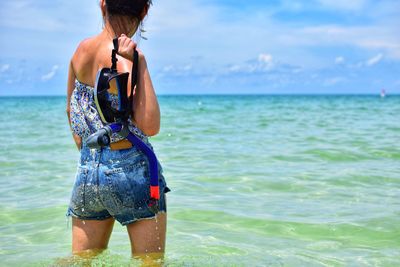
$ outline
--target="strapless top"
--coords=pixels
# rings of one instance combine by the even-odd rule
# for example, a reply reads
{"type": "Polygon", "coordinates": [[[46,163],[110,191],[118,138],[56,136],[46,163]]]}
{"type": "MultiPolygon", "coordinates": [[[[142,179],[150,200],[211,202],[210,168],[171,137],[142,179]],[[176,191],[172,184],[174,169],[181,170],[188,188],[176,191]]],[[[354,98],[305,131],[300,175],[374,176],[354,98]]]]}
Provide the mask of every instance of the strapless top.
{"type": "MultiPolygon", "coordinates": [[[[94,87],[83,83],[76,79],[75,82],[75,87],[71,95],[70,104],[70,114],[71,126],[74,133],[82,138],[82,141],[85,142],[88,137],[104,126],[104,125],[97,110],[96,104],[94,98],[94,87]]],[[[131,132],[133,133],[143,140],[148,142],[148,136],[143,133],[132,121],[130,117],[128,126],[131,132]]],[[[114,132],[111,137],[111,142],[113,143],[124,139],[114,132]]]]}

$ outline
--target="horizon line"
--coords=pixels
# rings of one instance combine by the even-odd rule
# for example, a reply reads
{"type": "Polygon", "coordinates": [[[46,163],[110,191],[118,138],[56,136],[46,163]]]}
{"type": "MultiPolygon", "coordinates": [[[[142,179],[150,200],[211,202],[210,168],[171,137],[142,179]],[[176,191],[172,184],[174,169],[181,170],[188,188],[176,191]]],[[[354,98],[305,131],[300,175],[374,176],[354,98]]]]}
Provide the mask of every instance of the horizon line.
{"type": "MultiPolygon", "coordinates": [[[[184,94],[167,93],[169,94],[159,94],[156,96],[380,96],[380,93],[233,93],[203,94],[198,94],[194,93],[192,94],[188,94],[182,93],[184,94]]],[[[57,97],[65,97],[68,96],[63,94],[58,95],[54,94],[48,94],[46,95],[0,95],[0,97],[57,97]]],[[[392,96],[400,96],[400,92],[398,93],[385,94],[385,97],[392,96]]]]}

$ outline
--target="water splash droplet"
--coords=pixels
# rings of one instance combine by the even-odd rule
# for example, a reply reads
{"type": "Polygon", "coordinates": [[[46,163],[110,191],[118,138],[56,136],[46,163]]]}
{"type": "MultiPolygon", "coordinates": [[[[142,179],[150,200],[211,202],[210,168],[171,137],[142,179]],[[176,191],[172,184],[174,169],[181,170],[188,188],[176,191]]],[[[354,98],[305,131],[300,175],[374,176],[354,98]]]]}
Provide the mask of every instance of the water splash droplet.
{"type": "Polygon", "coordinates": [[[70,219],[70,216],[66,216],[67,230],[69,227],[70,222],[69,224],[70,219]]]}
{"type": "Polygon", "coordinates": [[[81,222],[85,225],[86,222],[84,220],[81,222]]]}
{"type": "Polygon", "coordinates": [[[86,211],[84,210],[86,209],[82,208],[82,212],[86,211]]]}
{"type": "Polygon", "coordinates": [[[161,247],[158,247],[159,250],[161,250],[161,247]]]}

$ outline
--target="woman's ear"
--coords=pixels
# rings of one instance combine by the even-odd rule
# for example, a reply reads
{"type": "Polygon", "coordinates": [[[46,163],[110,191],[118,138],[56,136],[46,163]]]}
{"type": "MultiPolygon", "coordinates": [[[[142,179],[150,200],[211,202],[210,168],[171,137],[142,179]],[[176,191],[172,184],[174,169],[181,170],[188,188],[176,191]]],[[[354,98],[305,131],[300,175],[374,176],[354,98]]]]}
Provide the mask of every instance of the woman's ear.
{"type": "Polygon", "coordinates": [[[141,21],[145,18],[148,13],[149,7],[151,7],[147,4],[146,4],[140,16],[140,21],[141,21]]]}
{"type": "Polygon", "coordinates": [[[104,16],[105,18],[106,12],[106,4],[105,0],[100,0],[100,6],[103,18],[104,16]]]}

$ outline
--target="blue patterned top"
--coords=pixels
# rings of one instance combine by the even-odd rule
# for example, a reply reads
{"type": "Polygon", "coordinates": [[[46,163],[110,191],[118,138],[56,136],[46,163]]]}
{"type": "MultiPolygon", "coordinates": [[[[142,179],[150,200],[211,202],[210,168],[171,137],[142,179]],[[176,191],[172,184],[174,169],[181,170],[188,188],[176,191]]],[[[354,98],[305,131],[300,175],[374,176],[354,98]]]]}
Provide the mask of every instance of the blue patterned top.
{"type": "MultiPolygon", "coordinates": [[[[71,126],[74,133],[82,138],[83,142],[86,141],[86,138],[104,126],[96,107],[96,104],[94,100],[94,88],[86,84],[82,83],[76,79],[75,82],[75,87],[71,95],[70,106],[70,114],[71,126]]],[[[147,140],[147,136],[138,128],[134,125],[130,118],[129,121],[129,127],[130,131],[142,139],[147,140]]],[[[114,133],[111,137],[111,143],[116,142],[124,139],[118,135],[114,133]]]]}

